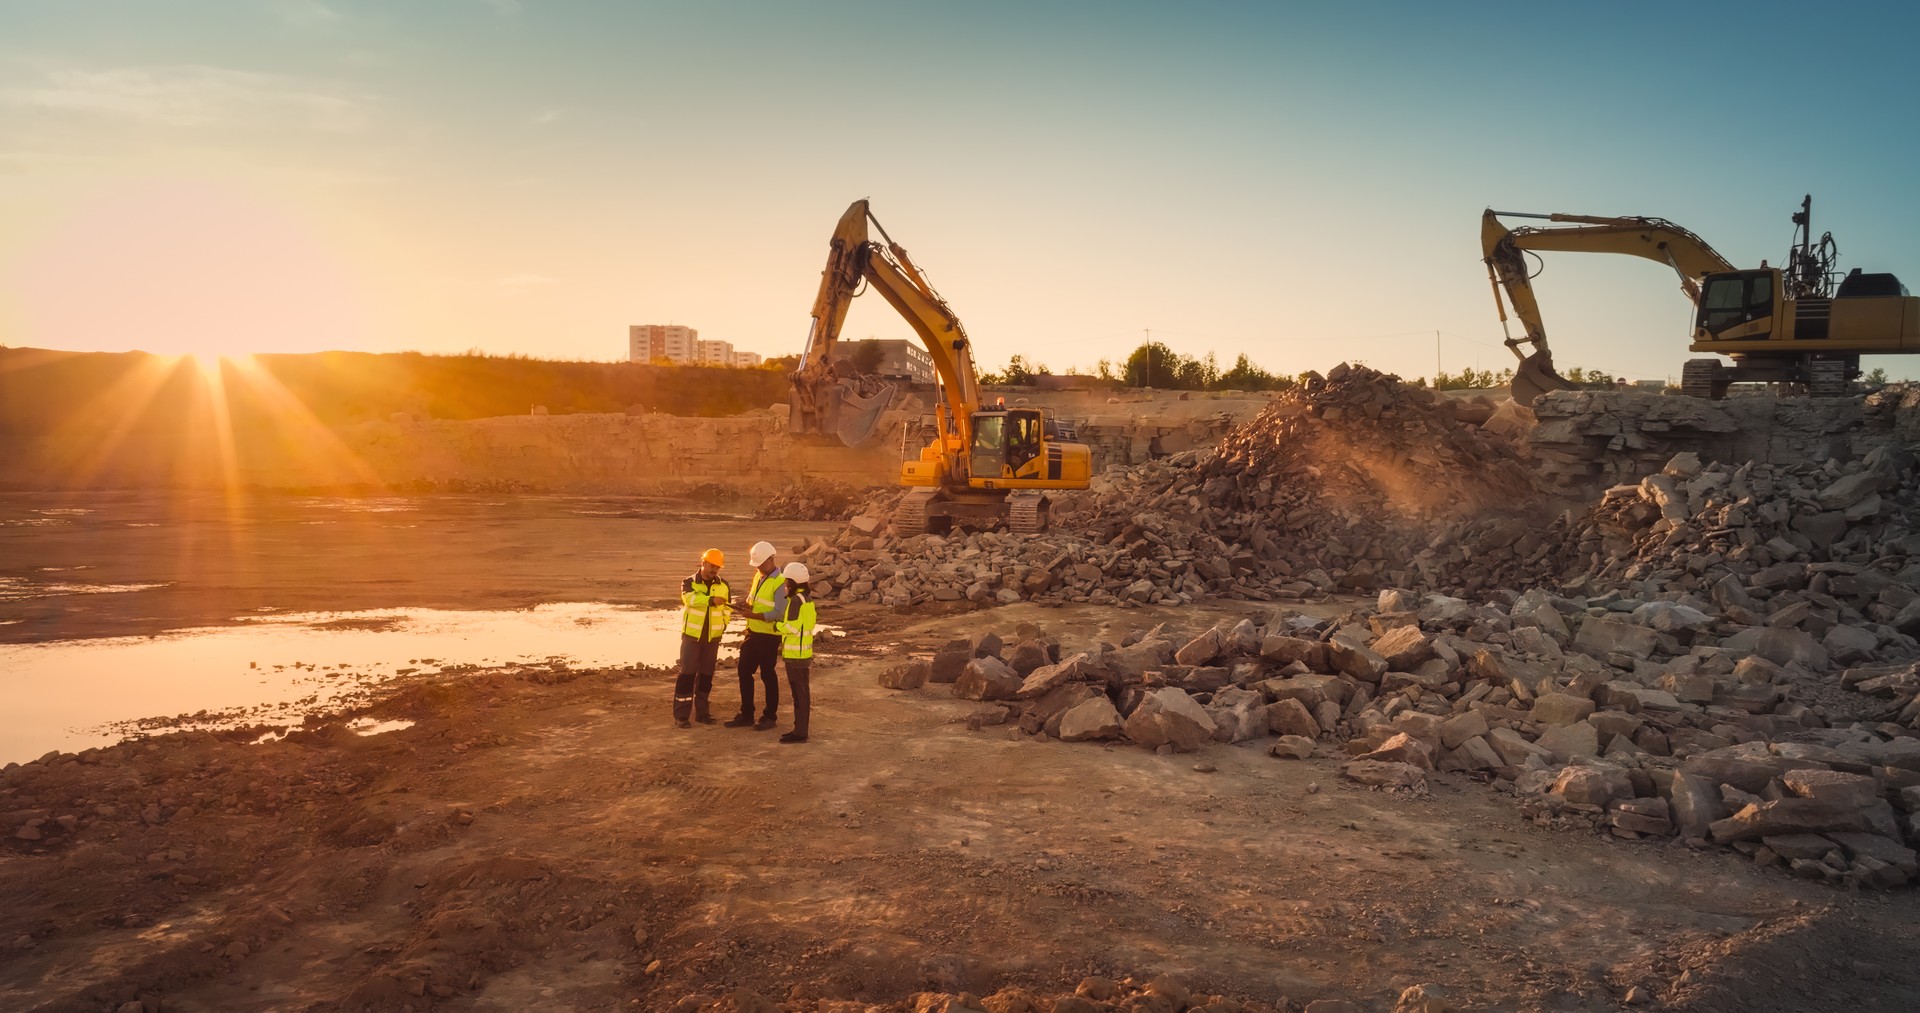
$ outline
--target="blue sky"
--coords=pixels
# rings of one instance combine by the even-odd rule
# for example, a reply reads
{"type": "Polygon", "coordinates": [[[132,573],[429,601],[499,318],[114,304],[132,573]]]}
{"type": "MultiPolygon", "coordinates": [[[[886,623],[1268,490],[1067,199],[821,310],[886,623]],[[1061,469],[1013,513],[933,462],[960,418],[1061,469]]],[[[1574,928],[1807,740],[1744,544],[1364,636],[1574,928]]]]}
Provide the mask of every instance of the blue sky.
{"type": "MultiPolygon", "coordinates": [[[[1673,4],[586,3],[490,2],[0,3],[0,343],[50,347],[257,351],[338,347],[619,358],[627,323],[685,323],[765,355],[799,350],[828,232],[847,203],[862,196],[950,299],[990,368],[1018,352],[1058,369],[1122,357],[1147,329],[1176,349],[1293,372],[1355,357],[1412,376],[1443,368],[1508,365],[1477,245],[1481,209],[1665,216],[1702,234],[1737,265],[1781,258],[1801,195],[1813,193],[1817,228],[1834,230],[1845,266],[1894,271],[1920,289],[1920,213],[1913,8],[1881,5],[1673,4]]],[[[1669,271],[1647,261],[1559,254],[1536,282],[1558,360],[1643,377],[1668,377],[1686,357],[1687,308],[1669,271]]],[[[860,300],[849,335],[907,336],[878,299],[860,300]]]]}

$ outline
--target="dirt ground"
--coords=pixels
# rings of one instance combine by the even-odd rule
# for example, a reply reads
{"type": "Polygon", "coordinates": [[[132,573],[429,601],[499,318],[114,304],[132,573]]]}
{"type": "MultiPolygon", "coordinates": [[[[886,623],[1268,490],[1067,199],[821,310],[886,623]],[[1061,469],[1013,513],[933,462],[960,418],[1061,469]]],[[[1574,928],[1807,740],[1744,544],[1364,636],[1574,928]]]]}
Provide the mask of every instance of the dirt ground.
{"type": "MultiPolygon", "coordinates": [[[[1335,759],[1275,760],[1255,744],[1164,757],[1135,747],[1067,744],[964,723],[977,706],[947,699],[944,686],[900,694],[876,686],[877,672],[909,651],[931,649],[957,633],[1033,621],[1072,647],[1169,619],[1195,631],[1247,605],[1170,612],[1021,606],[912,621],[874,610],[835,616],[856,633],[822,647],[811,742],[780,746],[771,732],[669,724],[670,676],[656,671],[502,670],[402,689],[371,713],[416,722],[402,731],[360,738],[332,719],[258,746],[248,733],[168,736],[0,773],[0,808],[10,828],[39,815],[41,839],[6,838],[0,862],[0,1009],[110,1010],[143,997],[164,1011],[280,1009],[671,1009],[748,988],[793,1010],[912,1008],[915,993],[1070,992],[1081,978],[1174,975],[1195,991],[1285,1010],[1330,997],[1384,1012],[1407,985],[1437,983],[1467,1010],[1622,1009],[1631,988],[1646,1009],[1910,1010],[1920,1005],[1920,940],[1911,894],[1851,894],[1752,868],[1736,856],[1534,827],[1490,787],[1442,774],[1430,795],[1389,794],[1342,783],[1335,759]]],[[[715,710],[730,713],[737,691],[723,674],[715,710]]]]}

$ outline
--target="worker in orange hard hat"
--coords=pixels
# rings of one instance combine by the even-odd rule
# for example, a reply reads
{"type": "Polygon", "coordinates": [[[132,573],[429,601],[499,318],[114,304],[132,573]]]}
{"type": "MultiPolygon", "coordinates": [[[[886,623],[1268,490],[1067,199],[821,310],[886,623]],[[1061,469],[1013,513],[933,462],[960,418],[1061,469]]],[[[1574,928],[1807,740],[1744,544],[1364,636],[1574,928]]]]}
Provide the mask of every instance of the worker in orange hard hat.
{"type": "Polygon", "coordinates": [[[709,701],[720,641],[731,615],[730,589],[720,574],[725,555],[716,547],[702,553],[697,571],[682,582],[683,617],[679,672],[673,705],[673,715],[677,727],[690,728],[689,718],[707,724],[715,722],[709,711],[709,701]]]}

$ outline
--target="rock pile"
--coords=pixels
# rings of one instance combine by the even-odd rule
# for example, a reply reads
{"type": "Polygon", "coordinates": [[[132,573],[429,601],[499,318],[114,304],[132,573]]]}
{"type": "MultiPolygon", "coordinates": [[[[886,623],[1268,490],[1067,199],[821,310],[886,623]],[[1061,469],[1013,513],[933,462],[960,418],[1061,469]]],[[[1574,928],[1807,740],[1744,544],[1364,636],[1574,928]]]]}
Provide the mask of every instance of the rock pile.
{"type": "MultiPolygon", "coordinates": [[[[1570,599],[1537,589],[1488,603],[1388,589],[1373,607],[1321,621],[1279,607],[1262,624],[1249,620],[1178,638],[1161,625],[1118,644],[1088,644],[1070,652],[1030,623],[1004,641],[992,633],[953,641],[932,657],[890,668],[881,684],[903,689],[950,682],[955,697],[988,704],[970,717],[972,726],[1014,725],[1020,734],[1069,740],[1128,742],[1167,753],[1270,738],[1272,755],[1299,759],[1317,753],[1345,756],[1344,777],[1373,786],[1419,789],[1436,770],[1494,780],[1521,798],[1523,812],[1545,825],[1594,825],[1618,837],[1725,845],[1796,874],[1873,887],[1899,886],[1914,879],[1920,831],[1920,737],[1871,713],[1882,706],[1864,696],[1831,693],[1830,654],[1801,629],[1744,623],[1709,603],[1631,599],[1615,594],[1570,599]]],[[[1914,666],[1881,667],[1854,682],[1912,696],[1920,687],[1914,666]]],[[[1873,653],[1913,655],[1910,639],[1873,653]]]]}
{"type": "Polygon", "coordinates": [[[1364,367],[1342,365],[1284,395],[1213,448],[1101,474],[1087,491],[1059,496],[1049,532],[1039,538],[978,533],[895,538],[887,529],[888,500],[870,498],[842,535],[807,547],[807,562],[839,600],[908,606],[938,599],[1001,602],[1037,599],[1105,604],[1185,603],[1208,596],[1284,601],[1390,585],[1473,592],[1526,572],[1548,554],[1532,475],[1509,443],[1477,428],[1490,412],[1487,405],[1451,400],[1364,367]]]}
{"type": "Polygon", "coordinates": [[[862,501],[862,494],[850,486],[838,482],[802,481],[788,484],[763,504],[754,515],[758,519],[809,521],[845,521],[854,516],[855,505],[862,501]]]}
{"type": "MultiPolygon", "coordinates": [[[[815,1007],[822,1013],[878,1013],[883,1010],[917,1013],[1084,1013],[1125,1010],[1140,1013],[1278,1013],[1297,1008],[1309,1013],[1356,1013],[1366,1007],[1348,1001],[1327,998],[1311,1000],[1300,1006],[1283,996],[1276,1003],[1245,1002],[1221,995],[1193,991],[1170,974],[1151,977],[1137,976],[1114,979],[1101,976],[1084,977],[1071,993],[1046,995],[1018,987],[1007,987],[982,997],[972,993],[924,992],[913,994],[906,1002],[882,1006],[861,1002],[822,1000],[815,1007]]],[[[787,1008],[742,985],[723,997],[689,995],[668,1008],[671,1013],[776,1013],[787,1008]]],[[[1460,1009],[1440,986],[1428,983],[1403,988],[1392,1013],[1457,1013],[1460,1009]]]]}

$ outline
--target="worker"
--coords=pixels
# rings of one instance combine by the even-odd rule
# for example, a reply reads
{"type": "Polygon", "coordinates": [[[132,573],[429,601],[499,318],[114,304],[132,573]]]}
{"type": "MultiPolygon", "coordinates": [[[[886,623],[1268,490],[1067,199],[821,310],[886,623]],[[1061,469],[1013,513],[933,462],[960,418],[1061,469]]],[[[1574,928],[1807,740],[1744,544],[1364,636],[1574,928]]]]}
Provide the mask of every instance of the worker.
{"type": "Polygon", "coordinates": [[[817,610],[810,598],[809,573],[804,563],[793,561],[783,569],[785,600],[777,626],[781,639],[781,650],[793,703],[794,729],[779,738],[781,743],[805,743],[808,739],[810,708],[810,675],[817,610]]]}
{"type": "Polygon", "coordinates": [[[701,555],[698,570],[682,582],[683,617],[679,676],[676,684],[673,712],[676,725],[681,728],[691,728],[689,717],[704,724],[715,723],[709,711],[709,701],[719,645],[731,614],[730,592],[727,583],[719,576],[725,557],[719,548],[709,548],[701,555]]]}
{"type": "Polygon", "coordinates": [[[756,568],[751,578],[748,591],[741,604],[747,614],[745,635],[740,648],[737,672],[740,692],[740,711],[725,723],[727,727],[753,727],[759,731],[776,727],[779,698],[777,667],[780,655],[780,637],[775,625],[780,616],[778,609],[784,605],[785,582],[775,560],[776,548],[764,539],[750,549],[749,562],[756,568]],[[755,681],[756,674],[765,690],[765,708],[755,720],[755,681]]]}

